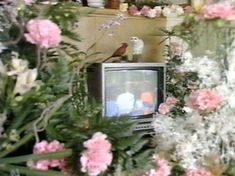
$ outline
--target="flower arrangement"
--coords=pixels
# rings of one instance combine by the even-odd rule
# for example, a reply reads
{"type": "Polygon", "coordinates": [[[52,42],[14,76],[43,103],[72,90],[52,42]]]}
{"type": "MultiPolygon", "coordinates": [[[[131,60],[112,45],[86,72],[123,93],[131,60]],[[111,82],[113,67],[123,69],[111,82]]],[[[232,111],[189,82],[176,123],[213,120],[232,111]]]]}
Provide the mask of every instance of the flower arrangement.
{"type": "MultiPolygon", "coordinates": [[[[0,2],[0,139],[0,175],[36,175],[54,176],[71,175],[88,175],[92,176],[105,175],[124,175],[124,173],[132,174],[137,171],[141,175],[152,166],[152,150],[146,147],[149,141],[140,134],[128,135],[134,124],[129,117],[107,118],[102,117],[101,112],[102,108],[100,104],[91,100],[87,91],[86,76],[86,68],[95,61],[90,58],[90,54],[79,49],[80,36],[76,32],[76,25],[80,16],[90,13],[81,9],[77,3],[64,1],[52,2],[43,2],[35,0],[28,0],[16,1],[6,0],[0,2]]],[[[101,27],[101,31],[118,24],[126,18],[121,15],[109,23],[101,27]]]]}
{"type": "Polygon", "coordinates": [[[234,57],[234,36],[232,35],[234,31],[234,24],[233,17],[235,12],[233,3],[225,2],[218,2],[220,3],[209,4],[202,7],[200,11],[191,12],[185,15],[184,21],[179,25],[174,27],[172,31],[164,31],[168,34],[169,42],[167,56],[168,75],[167,76],[167,91],[168,97],[164,103],[159,106],[159,116],[154,123],[156,133],[155,140],[157,153],[160,152],[167,156],[171,162],[173,174],[186,175],[234,175],[234,132],[234,106],[232,99],[234,100],[233,94],[235,86],[233,79],[234,71],[233,67],[234,57]],[[205,30],[210,30],[216,44],[214,48],[205,49],[199,56],[194,54],[193,50],[196,44],[201,45],[200,36],[204,36],[205,30]],[[177,45],[173,42],[175,38],[179,38],[184,42],[178,42],[177,45]],[[168,99],[174,97],[174,102],[169,104],[168,99]]]}

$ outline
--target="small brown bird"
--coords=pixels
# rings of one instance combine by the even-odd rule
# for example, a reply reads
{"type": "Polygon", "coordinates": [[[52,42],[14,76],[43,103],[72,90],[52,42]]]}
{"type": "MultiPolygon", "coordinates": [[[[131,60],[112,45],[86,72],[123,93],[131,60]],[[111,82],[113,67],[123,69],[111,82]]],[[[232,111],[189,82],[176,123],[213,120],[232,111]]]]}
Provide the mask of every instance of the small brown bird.
{"type": "Polygon", "coordinates": [[[120,57],[124,55],[127,49],[128,45],[127,43],[122,43],[122,46],[117,49],[116,50],[110,57],[106,58],[103,62],[105,62],[111,58],[114,57],[120,57]]]}

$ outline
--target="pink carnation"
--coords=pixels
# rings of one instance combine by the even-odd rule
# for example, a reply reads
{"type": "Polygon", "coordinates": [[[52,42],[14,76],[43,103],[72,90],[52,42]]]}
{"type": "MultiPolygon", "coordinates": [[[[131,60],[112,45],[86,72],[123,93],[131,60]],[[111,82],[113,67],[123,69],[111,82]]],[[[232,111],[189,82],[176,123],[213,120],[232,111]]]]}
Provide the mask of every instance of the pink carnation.
{"type": "Polygon", "coordinates": [[[50,165],[50,161],[48,160],[41,160],[39,161],[38,161],[35,163],[34,164],[32,167],[32,168],[40,170],[49,170],[50,165]]]}
{"type": "Polygon", "coordinates": [[[191,169],[187,171],[186,176],[213,176],[213,174],[209,171],[204,168],[194,168],[196,169],[191,169]]]}
{"type": "Polygon", "coordinates": [[[89,176],[96,176],[103,172],[107,170],[108,166],[111,164],[112,160],[112,153],[108,152],[102,152],[98,151],[96,152],[90,151],[92,152],[88,151],[84,153],[80,159],[82,167],[80,171],[88,173],[89,176]]]}
{"type": "Polygon", "coordinates": [[[169,113],[171,109],[171,106],[165,103],[161,103],[158,109],[158,110],[160,114],[164,114],[165,115],[169,113]]]}
{"type": "Polygon", "coordinates": [[[151,9],[149,6],[144,5],[140,11],[141,14],[145,16],[148,16],[149,12],[151,9]]]}
{"type": "Polygon", "coordinates": [[[36,0],[24,0],[25,4],[28,5],[33,5],[31,4],[35,3],[36,0]]]}
{"type": "Polygon", "coordinates": [[[109,151],[111,150],[111,146],[110,142],[106,139],[107,137],[108,136],[100,132],[98,132],[94,134],[91,139],[88,140],[84,142],[84,147],[85,147],[90,150],[96,151],[97,150],[109,151]]]}
{"type": "Polygon", "coordinates": [[[128,9],[129,13],[132,15],[136,15],[140,16],[141,14],[137,7],[135,5],[131,5],[128,9]]]}
{"type": "Polygon", "coordinates": [[[34,146],[33,153],[39,154],[43,153],[47,153],[47,148],[48,142],[44,140],[40,142],[35,144],[34,146]]]}
{"type": "Polygon", "coordinates": [[[230,5],[232,4],[226,3],[215,3],[217,4],[212,4],[206,5],[203,9],[202,14],[203,12],[203,17],[207,19],[212,19],[219,18],[227,20],[231,20],[234,19],[235,15],[235,11],[234,6],[230,5]]]}
{"type": "MultiPolygon", "coordinates": [[[[48,153],[61,151],[65,149],[64,146],[64,144],[59,142],[60,141],[55,140],[51,142],[48,142],[44,140],[40,142],[35,144],[33,151],[33,153],[38,154],[48,153]]],[[[36,169],[43,170],[47,170],[51,168],[56,168],[56,167],[60,168],[64,168],[65,166],[65,161],[62,157],[62,159],[44,160],[40,160],[32,164],[31,167],[36,169]]]]}
{"type": "Polygon", "coordinates": [[[45,19],[33,19],[29,21],[26,26],[27,30],[30,33],[25,33],[26,40],[31,43],[34,44],[38,45],[41,48],[47,48],[54,47],[58,46],[62,39],[61,35],[61,31],[57,24],[56,24],[49,20],[45,19]]]}
{"type": "Polygon", "coordinates": [[[65,149],[64,144],[59,142],[60,141],[54,140],[48,144],[47,147],[47,152],[52,152],[61,151],[65,149]]]}
{"type": "Polygon", "coordinates": [[[176,105],[179,100],[177,98],[170,96],[172,97],[167,97],[166,101],[164,102],[167,104],[171,106],[172,106],[176,105]]]}
{"type": "Polygon", "coordinates": [[[167,97],[167,98],[165,102],[166,103],[161,103],[158,109],[158,110],[160,114],[164,114],[164,115],[169,113],[173,107],[177,104],[178,101],[179,100],[174,97],[167,97]]]}
{"type": "Polygon", "coordinates": [[[152,169],[144,174],[143,176],[169,176],[171,173],[171,167],[170,167],[168,162],[167,160],[159,159],[160,160],[156,160],[156,165],[157,163],[158,168],[154,170],[155,169],[152,169]]]}
{"type": "Polygon", "coordinates": [[[84,172],[88,173],[89,176],[96,176],[105,171],[111,163],[112,161],[113,155],[112,157],[111,149],[112,147],[110,142],[106,139],[107,137],[108,136],[100,132],[96,132],[92,137],[92,138],[84,142],[84,147],[88,148],[87,149],[82,155],[82,156],[80,159],[81,164],[82,166],[81,171],[84,172]]]}
{"type": "Polygon", "coordinates": [[[204,111],[205,110],[214,110],[219,108],[222,104],[224,99],[222,95],[218,94],[220,93],[215,90],[211,89],[202,89],[193,93],[190,98],[190,101],[193,107],[193,108],[204,111]]]}

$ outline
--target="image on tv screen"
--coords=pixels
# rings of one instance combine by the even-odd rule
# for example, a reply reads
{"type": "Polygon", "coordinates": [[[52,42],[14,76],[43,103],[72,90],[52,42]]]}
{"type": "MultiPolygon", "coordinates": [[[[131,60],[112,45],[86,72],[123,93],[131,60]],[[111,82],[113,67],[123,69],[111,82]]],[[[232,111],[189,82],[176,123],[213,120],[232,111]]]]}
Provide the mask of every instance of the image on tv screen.
{"type": "Polygon", "coordinates": [[[158,84],[157,86],[158,72],[155,70],[114,70],[106,72],[105,79],[105,115],[108,117],[112,117],[125,115],[129,115],[134,118],[142,115],[146,115],[154,113],[157,105],[157,94],[158,84]]]}

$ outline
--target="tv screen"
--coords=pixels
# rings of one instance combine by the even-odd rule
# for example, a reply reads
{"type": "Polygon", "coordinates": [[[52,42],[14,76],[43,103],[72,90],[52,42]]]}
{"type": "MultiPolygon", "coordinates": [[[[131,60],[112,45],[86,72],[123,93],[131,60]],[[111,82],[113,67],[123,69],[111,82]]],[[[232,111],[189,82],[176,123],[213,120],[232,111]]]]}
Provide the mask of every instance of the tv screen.
{"type": "Polygon", "coordinates": [[[158,93],[158,70],[153,69],[141,68],[133,68],[129,67],[129,68],[110,69],[106,69],[104,78],[105,83],[104,88],[105,86],[105,116],[110,117],[120,116],[125,115],[129,115],[135,118],[139,117],[139,116],[151,114],[155,112],[158,104],[158,97],[157,99],[158,93]]]}
{"type": "Polygon", "coordinates": [[[111,118],[126,115],[130,116],[134,119],[142,120],[142,121],[148,117],[153,117],[153,115],[157,110],[160,103],[164,102],[165,92],[165,71],[166,69],[165,64],[161,63],[99,63],[91,65],[88,69],[88,90],[90,96],[95,98],[102,103],[103,107],[102,115],[106,117],[111,118]]]}

